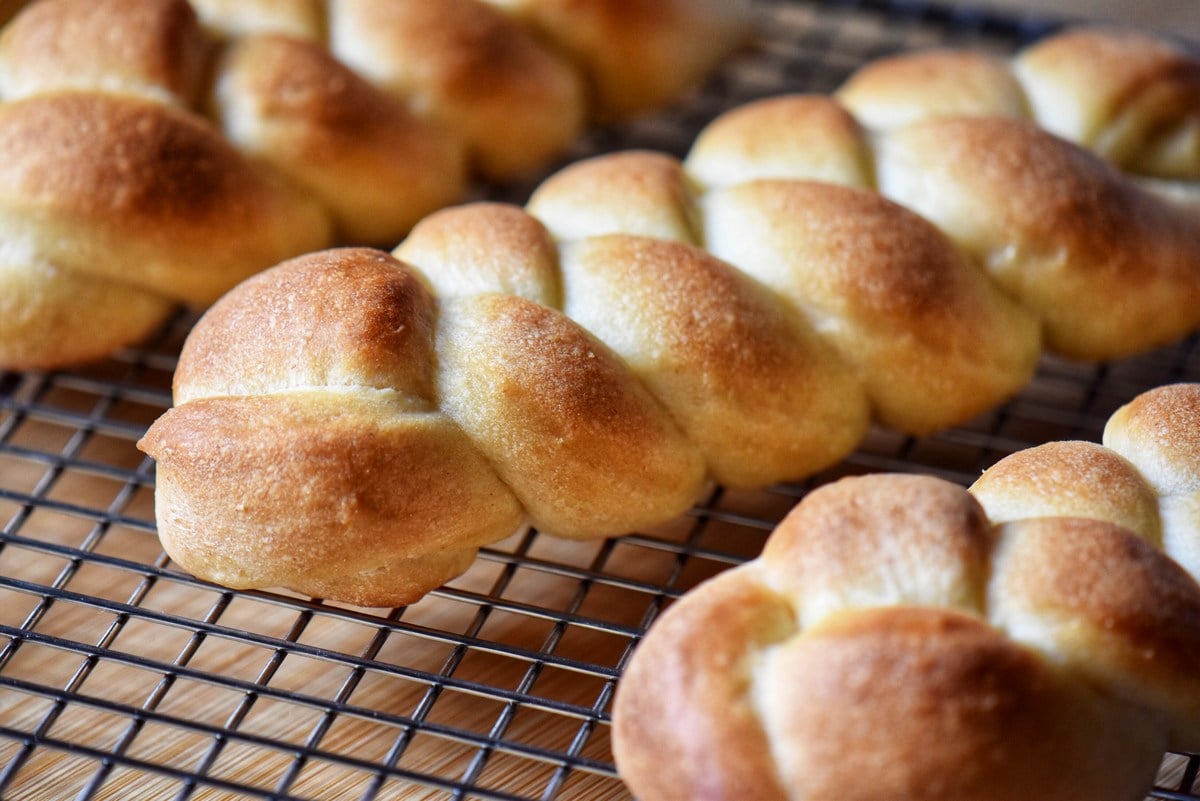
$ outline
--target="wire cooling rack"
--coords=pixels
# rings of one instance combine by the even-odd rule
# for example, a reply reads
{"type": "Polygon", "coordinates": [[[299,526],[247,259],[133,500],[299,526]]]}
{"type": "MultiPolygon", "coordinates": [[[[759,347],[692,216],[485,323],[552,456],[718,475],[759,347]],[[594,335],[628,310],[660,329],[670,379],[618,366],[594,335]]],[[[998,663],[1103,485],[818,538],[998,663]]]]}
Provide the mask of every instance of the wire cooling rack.
{"type": "MultiPolygon", "coordinates": [[[[927,472],[965,484],[1006,453],[1054,439],[1098,439],[1105,419],[1118,406],[1149,387],[1180,380],[1200,381],[1200,343],[1195,338],[1143,357],[1101,366],[1083,366],[1046,358],[1032,384],[1011,403],[962,427],[920,440],[876,430],[845,464],[804,484],[751,493],[714,489],[685,517],[659,529],[597,543],[564,542],[530,533],[486,549],[468,573],[412,607],[399,610],[357,609],[284,594],[231,592],[195,580],[174,568],[160,550],[153,526],[153,466],[133,445],[170,402],[170,376],[193,317],[180,315],[147,345],[78,371],[0,374],[0,799],[200,798],[347,799],[629,799],[613,768],[609,742],[610,702],[623,665],[649,622],[671,600],[703,579],[757,554],[771,528],[812,486],[848,474],[886,470],[927,472]]],[[[787,90],[829,90],[862,62],[894,50],[946,43],[1005,53],[1051,29],[1049,23],[896,2],[762,3],[763,39],[684,104],[631,126],[591,133],[571,158],[616,148],[651,147],[682,155],[700,126],[734,104],[787,90]]],[[[1167,754],[1154,798],[1200,800],[1195,787],[1200,757],[1167,754]]]]}

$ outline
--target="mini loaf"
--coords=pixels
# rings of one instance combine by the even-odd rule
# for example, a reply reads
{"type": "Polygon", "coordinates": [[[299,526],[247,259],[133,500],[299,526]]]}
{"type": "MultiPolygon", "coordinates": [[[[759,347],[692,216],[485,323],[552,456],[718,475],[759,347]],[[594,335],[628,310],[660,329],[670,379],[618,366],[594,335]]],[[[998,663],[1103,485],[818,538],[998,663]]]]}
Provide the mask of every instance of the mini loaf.
{"type": "Polygon", "coordinates": [[[626,668],[614,704],[614,752],[621,775],[644,801],[756,799],[763,801],[997,799],[1138,801],[1145,796],[1165,750],[1197,750],[1200,736],[1200,516],[1200,384],[1179,384],[1148,391],[1111,415],[1102,445],[1063,441],[1019,451],[987,470],[968,491],[936,478],[887,474],[844,479],[811,492],[774,531],[760,557],[693,589],[656,621],[626,668]]]}
{"type": "Polygon", "coordinates": [[[1012,454],[985,472],[968,492],[934,477],[887,475],[847,478],[814,491],[775,529],[760,557],[691,590],[651,627],[620,681],[613,711],[613,748],[619,772],[645,801],[749,799],[763,800],[997,799],[1139,801],[1147,793],[1165,749],[1192,751],[1200,745],[1200,558],[1200,384],[1177,384],[1146,392],[1111,415],[1102,445],[1079,441],[1054,442],[1012,454]]]}
{"type": "Polygon", "coordinates": [[[42,0],[21,10],[0,33],[0,138],[5,176],[0,197],[0,369],[51,368],[95,359],[146,336],[180,303],[202,308],[240,280],[285,258],[336,244],[394,244],[422,216],[459,198],[473,174],[497,181],[524,176],[561,155],[589,119],[621,118],[663,104],[695,84],[749,32],[746,2],[619,0],[491,2],[484,0],[302,0],[235,2],[200,0],[42,0]]]}
{"type": "Polygon", "coordinates": [[[813,801],[835,798],[851,801],[1141,801],[1151,786],[1165,750],[1196,750],[1200,739],[1200,584],[1179,565],[1137,534],[1113,523],[1074,517],[1032,517],[996,526],[969,492],[949,482],[926,476],[885,474],[844,479],[811,492],[773,532],[760,557],[698,586],[666,610],[637,647],[619,683],[614,703],[613,746],[618,770],[638,798],[648,801],[813,801]]]}
{"type": "MultiPolygon", "coordinates": [[[[909,434],[926,434],[990,410],[1025,386],[1044,348],[1072,358],[1110,360],[1170,342],[1200,327],[1200,214],[1150,191],[1098,156],[1024,121],[1001,117],[936,117],[871,135],[831,97],[791,96],[735,108],[703,130],[685,160],[643,150],[611,154],[570,165],[541,183],[524,208],[479,202],[432,213],[392,252],[340,250],[310,254],[240,285],[200,322],[183,351],[175,381],[175,407],[152,427],[142,445],[158,462],[158,520],[168,551],[186,568],[234,586],[276,586],[380,605],[411,601],[436,585],[423,569],[417,586],[396,586],[397,563],[438,559],[445,579],[482,543],[502,539],[523,522],[565,537],[601,537],[654,525],[684,512],[708,481],[751,488],[811,475],[851,453],[873,420],[909,434]],[[332,516],[322,547],[343,533],[357,543],[399,510],[361,503],[354,487],[376,481],[355,456],[365,440],[387,450],[392,425],[432,413],[456,441],[428,438],[428,448],[471,449],[493,489],[474,501],[477,511],[452,569],[444,557],[444,514],[471,517],[467,499],[392,524],[411,533],[373,549],[355,547],[346,565],[296,547],[311,531],[294,513],[315,497],[332,516]],[[240,466],[218,476],[229,452],[290,425],[300,393],[344,397],[361,391],[389,401],[354,427],[329,431],[330,443],[348,437],[340,460],[333,446],[285,482],[271,478],[274,444],[246,445],[240,466]],[[288,550],[284,573],[272,561],[248,559],[267,520],[273,541],[288,550]],[[245,403],[255,409],[256,427],[213,428],[215,418],[240,416],[245,403]],[[372,287],[405,285],[405,301],[372,287]],[[220,543],[237,540],[242,550],[230,559],[220,543]],[[237,498],[270,487],[253,505],[237,498]]],[[[395,476],[390,491],[410,497],[409,477],[395,476]]]]}
{"type": "MultiPolygon", "coordinates": [[[[684,512],[708,481],[751,487],[809,476],[852,452],[872,419],[916,435],[964,420],[1001,402],[1027,382],[1041,351],[1041,328],[1067,353],[1112,356],[1180,335],[1200,322],[1200,262],[1186,256],[1200,243],[1200,220],[1139,188],[1088,153],[1022,122],[968,118],[942,122],[929,148],[1006,140],[1092,185],[1100,208],[1130,210],[1120,228],[1048,227],[1042,219],[1006,216],[995,247],[1038,233],[1057,256],[1052,269],[1038,256],[1015,260],[1017,299],[947,235],[925,219],[868,189],[790,177],[704,184],[688,166],[713,163],[717,149],[693,151],[685,164],[662,154],[630,151],[581,162],[551,177],[534,192],[527,209],[483,202],[440,211],[421,221],[391,256],[372,250],[327,251],[302,257],[243,283],[207,313],[186,342],[175,378],[175,407],[153,425],[141,446],[158,461],[158,521],[167,550],[187,569],[233,586],[277,586],[375,605],[410,602],[436,585],[423,569],[419,589],[396,580],[397,563],[445,557],[446,512],[473,520],[456,561],[437,576],[450,578],[480,544],[502,539],[524,521],[555,535],[605,537],[662,522],[684,512]],[[491,490],[474,499],[456,495],[467,486],[446,477],[447,508],[407,511],[360,503],[360,489],[384,475],[357,463],[364,442],[388,450],[391,426],[433,412],[455,444],[429,438],[423,448],[471,451],[491,490]],[[386,403],[354,427],[326,431],[342,448],[290,461],[297,474],[280,477],[271,451],[294,433],[298,393],[347,399],[361,392],[386,403]],[[297,514],[311,499],[332,516],[322,549],[397,527],[409,536],[374,534],[379,546],[345,548],[346,564],[301,550],[314,526],[297,514]],[[1114,281],[1102,296],[1121,300],[1109,315],[1122,337],[1063,306],[1069,289],[1087,281],[1114,281]],[[286,560],[248,558],[265,541],[286,548],[286,560]],[[254,429],[216,427],[215,419],[246,420],[253,408],[254,429]],[[406,286],[404,301],[373,287],[406,286]],[[1150,230],[1172,242],[1151,248],[1150,230]],[[1039,303],[1043,286],[1061,305],[1039,303]]],[[[962,197],[989,196],[1035,191],[1004,171],[963,182],[962,197]]],[[[388,491],[409,499],[427,493],[428,476],[408,472],[387,478],[388,491]]],[[[839,121],[824,100],[802,103],[839,121]]]]}

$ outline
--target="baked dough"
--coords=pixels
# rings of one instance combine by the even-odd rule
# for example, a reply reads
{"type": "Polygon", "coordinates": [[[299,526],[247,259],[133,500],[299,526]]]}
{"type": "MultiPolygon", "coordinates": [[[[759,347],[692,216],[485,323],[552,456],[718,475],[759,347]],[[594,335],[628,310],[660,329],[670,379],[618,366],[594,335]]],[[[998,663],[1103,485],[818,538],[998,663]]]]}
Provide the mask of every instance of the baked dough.
{"type": "Polygon", "coordinates": [[[1111,28],[1074,28],[1035,43],[1007,59],[969,51],[942,49],[901,54],[873,61],[857,71],[835,94],[867,127],[885,131],[937,116],[1002,116],[1033,119],[1044,129],[1092,150],[1123,169],[1136,174],[1193,181],[1200,179],[1200,63],[1194,55],[1167,41],[1138,32],[1111,28]]]}
{"type": "Polygon", "coordinates": [[[1171,384],[1145,392],[1113,414],[1106,424],[1101,444],[1078,441],[1055,442],[1013,453],[984,472],[971,488],[994,521],[1006,522],[1041,516],[1072,516],[1093,518],[1121,525],[1164,550],[1189,571],[1200,578],[1200,384],[1171,384]]]}
{"type": "Polygon", "coordinates": [[[653,624],[625,670],[614,700],[613,747],[619,773],[644,801],[710,799],[895,801],[899,799],[998,801],[1137,801],[1146,795],[1166,749],[1194,750],[1200,743],[1200,585],[1176,563],[1135,533],[1112,523],[1071,517],[1033,517],[994,526],[971,495],[956,485],[932,477],[888,474],[844,479],[811,492],[771,535],[761,557],[692,589],[653,624]]]}
{"type": "MultiPolygon", "coordinates": [[[[729,193],[761,192],[765,182],[786,177],[872,188],[932,222],[955,243],[964,258],[1040,320],[1048,348],[1073,359],[1104,360],[1128,356],[1177,340],[1200,325],[1200,268],[1194,251],[1200,226],[1200,207],[1156,192],[1092,153],[1047,133],[1028,120],[994,116],[934,116],[894,130],[867,132],[831,97],[800,94],[755,102],[723,114],[700,133],[685,166],[701,185],[728,188],[709,194],[708,204],[719,204],[729,193]]],[[[778,269],[792,250],[778,234],[763,237],[764,224],[720,212],[709,217],[708,240],[714,252],[752,272],[778,269]]],[[[776,233],[800,230],[795,223],[772,226],[776,233]]]]}
{"type": "MultiPolygon", "coordinates": [[[[463,569],[479,545],[497,541],[527,522],[555,535],[583,538],[617,535],[679,516],[699,496],[711,471],[733,482],[762,482],[777,472],[819,468],[857,438],[867,423],[865,400],[848,370],[762,289],[745,282],[732,269],[692,246],[626,238],[603,243],[626,258],[640,249],[644,301],[673,274],[697,291],[715,287],[730,290],[729,298],[700,299],[721,309],[711,335],[697,336],[686,293],[671,307],[647,302],[623,311],[626,321],[645,314],[662,336],[647,362],[635,366],[561,311],[516,294],[488,293],[435,298],[414,269],[377,250],[334,250],[296,259],[252,278],[212,307],[189,336],[175,376],[176,403],[138,445],[157,460],[156,517],[165,549],[186,570],[233,587],[283,587],[374,607],[410,603],[463,569]],[[737,421],[758,418],[761,409],[771,425],[739,430],[737,421]],[[729,412],[733,423],[707,425],[729,412]]],[[[519,210],[495,205],[472,228],[501,240],[480,254],[489,259],[528,258],[526,250],[505,251],[504,237],[535,241],[546,234],[519,210]]],[[[512,262],[513,283],[538,265],[512,262]]]]}
{"type": "Polygon", "coordinates": [[[1104,430],[1104,443],[1056,442],[1018,452],[992,466],[968,491],[932,476],[885,474],[842,479],[813,491],[776,527],[760,557],[692,589],[653,624],[625,670],[614,701],[613,747],[619,773],[644,801],[754,798],[762,801],[996,799],[1135,801],[1145,796],[1165,750],[1195,750],[1200,743],[1200,533],[1200,384],[1178,384],[1147,391],[1113,414],[1104,430]]]}
{"type": "Polygon", "coordinates": [[[580,25],[564,27],[563,10],[555,2],[488,3],[483,0],[250,0],[43,0],[24,9],[0,32],[0,132],[6,181],[0,200],[0,369],[54,368],[99,358],[148,335],[180,303],[201,309],[240,280],[285,258],[339,243],[393,245],[419,218],[460,198],[473,175],[500,181],[525,176],[560,156],[589,120],[622,118],[661,105],[693,86],[749,33],[746,2],[588,0],[570,3],[580,25]],[[672,59],[627,57],[662,50],[672,59]]]}
{"type": "Polygon", "coordinates": [[[44,367],[100,358],[120,346],[136,342],[159,326],[179,301],[202,307],[248,275],[293,253],[328,245],[329,221],[323,209],[275,175],[248,161],[209,125],[176,107],[136,96],[66,91],[0,104],[0,324],[0,365],[12,368],[44,367]]]}
{"type": "MultiPolygon", "coordinates": [[[[321,251],[254,278],[227,294],[193,331],[178,363],[174,409],[153,425],[142,447],[158,460],[159,524],[164,541],[218,549],[207,556],[167,545],[181,565],[204,576],[220,555],[219,537],[252,539],[264,527],[280,542],[310,537],[295,493],[314,493],[332,508],[351,490],[357,439],[384,436],[371,424],[347,439],[336,470],[323,458],[306,469],[315,475],[346,477],[327,487],[319,477],[293,484],[271,481],[270,503],[251,508],[234,501],[272,471],[265,449],[223,435],[206,438],[196,415],[238,415],[250,401],[261,418],[255,437],[288,427],[295,392],[341,393],[363,387],[420,398],[420,410],[449,416],[533,525],[552,534],[597,538],[653,526],[684,512],[708,480],[751,488],[811,475],[852,453],[872,420],[920,435],[979,415],[1018,391],[1032,375],[1045,339],[1061,353],[1109,358],[1180,337],[1200,323],[1200,218],[1140,189],[1098,158],[1027,123],[983,117],[922,122],[897,136],[930,132],[922,147],[897,139],[914,157],[957,150],[986,158],[985,143],[1032,155],[1043,172],[1060,174],[1094,190],[1074,203],[1077,215],[1102,214],[1109,226],[1053,224],[1056,202],[1011,169],[962,169],[954,208],[982,208],[984,197],[1016,210],[981,222],[980,239],[1007,256],[985,260],[918,214],[868,188],[804,179],[805,158],[768,157],[780,177],[766,177],[752,158],[747,181],[732,179],[747,148],[729,148],[728,130],[701,139],[685,162],[657,153],[627,152],[576,163],[551,177],[533,193],[527,208],[476,202],[425,217],[390,256],[373,250],[321,251]],[[429,329],[430,341],[403,357],[374,350],[373,337],[394,327],[411,334],[429,329]],[[357,377],[360,363],[386,368],[403,363],[431,376],[419,391],[389,379],[357,377]],[[398,280],[427,287],[427,300],[394,308],[370,287],[398,280]],[[242,446],[250,455],[221,482],[210,472],[220,453],[242,446]],[[315,319],[346,337],[311,330],[315,319]],[[365,314],[395,321],[359,324],[365,314]],[[1022,213],[1023,202],[1047,214],[1022,213]]],[[[322,593],[376,605],[407,602],[418,596],[389,585],[385,573],[354,570],[340,587],[323,578],[322,593]]],[[[851,132],[827,98],[784,99],[786,117],[809,110],[851,132]]],[[[503,539],[515,526],[480,504],[479,532],[466,545],[503,539]]],[[[289,588],[315,593],[299,545],[290,550],[289,588]]],[[[255,574],[214,574],[234,586],[263,586],[280,575],[254,563],[255,574]]],[[[847,153],[859,152],[863,139],[829,138],[847,153]]],[[[439,529],[440,516],[396,524],[439,529]]],[[[377,564],[391,563],[391,545],[376,552],[377,564]]],[[[409,553],[432,556],[432,537],[409,553]]],[[[784,138],[805,127],[778,125],[784,138]]]]}
{"type": "MultiPolygon", "coordinates": [[[[312,492],[333,509],[351,493],[355,449],[410,413],[446,415],[534,527],[570,537],[602,537],[655,525],[683,513],[709,481],[749,488],[810,476],[851,454],[873,421],[912,435],[927,434],[991,410],[1025,386],[1044,348],[1077,359],[1114,359],[1176,340],[1200,326],[1200,214],[1143,188],[1109,162],[1024,120],[990,116],[936,117],[872,135],[833,98],[807,95],[764,100],[723,114],[701,133],[685,160],[643,150],[609,154],[572,164],[540,183],[525,207],[474,202],[425,217],[390,255],[362,249],[312,253],[234,288],[196,327],[178,362],[174,409],[153,425],[142,446],[159,461],[159,526],[169,551],[185,568],[240,586],[266,586],[283,574],[292,589],[316,593],[299,543],[286,574],[251,564],[235,576],[209,568],[221,559],[218,531],[251,543],[257,526],[268,526],[279,542],[302,541],[310,532],[293,514],[312,492]],[[246,507],[234,500],[270,473],[269,445],[246,444],[250,454],[220,482],[212,473],[224,452],[239,447],[238,431],[206,438],[198,415],[238,415],[249,402],[261,418],[247,437],[286,428],[298,393],[340,394],[365,388],[409,399],[347,438],[335,469],[331,449],[306,469],[329,477],[273,486],[266,502],[246,507]],[[398,301],[372,288],[394,282],[425,287],[421,302],[398,301]],[[414,338],[400,356],[375,346],[375,339],[394,329],[414,338]],[[426,377],[419,386],[388,375],[398,362],[426,377]]],[[[356,562],[340,588],[326,575],[320,592],[378,606],[411,601],[421,592],[397,589],[356,562]]],[[[478,525],[463,546],[502,539],[516,526],[481,502],[478,525]]],[[[433,557],[433,536],[403,558],[433,557]]],[[[390,544],[375,555],[379,568],[398,559],[390,544]]],[[[441,517],[432,510],[423,524],[437,530],[441,517]]]]}

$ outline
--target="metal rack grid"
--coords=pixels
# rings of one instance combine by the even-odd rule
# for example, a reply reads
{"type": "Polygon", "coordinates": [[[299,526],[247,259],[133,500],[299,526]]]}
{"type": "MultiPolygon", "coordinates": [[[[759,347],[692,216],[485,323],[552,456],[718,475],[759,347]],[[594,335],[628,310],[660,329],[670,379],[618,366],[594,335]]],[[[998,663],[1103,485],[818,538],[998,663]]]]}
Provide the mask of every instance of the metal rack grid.
{"type": "MultiPolygon", "coordinates": [[[[1110,412],[1144,389],[1177,380],[1200,381],[1200,338],[1120,363],[1085,367],[1046,357],[1033,383],[1009,404],[966,425],[922,440],[874,430],[852,459],[809,482],[750,493],[714,489],[686,517],[658,529],[596,543],[564,542],[530,533],[486,549],[469,572],[414,606],[399,610],[360,609],[284,594],[229,591],[194,580],[169,564],[153,533],[153,466],[133,444],[168,404],[171,371],[193,318],[181,313],[153,342],[71,373],[0,373],[0,798],[549,799],[628,799],[611,763],[609,706],[621,668],[646,626],[667,603],[701,580],[757,554],[772,527],[812,486],[851,473],[886,470],[929,472],[965,484],[1004,454],[1053,439],[1097,439],[1110,412]]],[[[736,103],[786,90],[829,90],[858,64],[889,51],[947,43],[1005,52],[1051,29],[1050,24],[904,2],[761,3],[764,38],[682,106],[627,127],[595,132],[570,157],[635,145],[682,153],[707,119],[736,103]]],[[[1200,756],[1166,755],[1154,798],[1200,800],[1200,756]]]]}

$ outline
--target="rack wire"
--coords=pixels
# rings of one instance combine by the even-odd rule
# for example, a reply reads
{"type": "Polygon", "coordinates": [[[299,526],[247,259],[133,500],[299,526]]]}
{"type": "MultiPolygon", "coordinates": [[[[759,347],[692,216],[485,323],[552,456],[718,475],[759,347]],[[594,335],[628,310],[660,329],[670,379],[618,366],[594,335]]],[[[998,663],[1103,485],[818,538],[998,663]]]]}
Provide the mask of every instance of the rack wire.
{"type": "MultiPolygon", "coordinates": [[[[1135,359],[1095,367],[1045,357],[1033,382],[1015,400],[967,425],[921,440],[875,429],[850,460],[808,482],[757,492],[711,491],[687,516],[660,528],[596,543],[564,542],[530,532],[486,549],[469,572],[408,609],[359,609],[283,593],[233,592],[195,580],[172,566],[159,547],[153,524],[153,464],[134,448],[147,426],[170,405],[170,376],[193,317],[180,313],[154,340],[79,371],[0,373],[0,798],[507,799],[511,801],[630,798],[613,769],[609,740],[610,702],[623,665],[648,625],[666,605],[696,583],[757,554],[773,525],[812,487],[844,475],[885,470],[932,473],[965,485],[1006,453],[1055,439],[1096,439],[1113,409],[1147,388],[1175,381],[1200,381],[1200,342],[1195,338],[1135,359]]],[[[593,132],[569,158],[631,146],[683,154],[700,126],[733,104],[784,91],[828,91],[859,64],[889,52],[941,43],[1005,53],[1050,31],[1053,23],[895,0],[830,0],[822,3],[761,2],[762,39],[681,106],[624,127],[593,132]]],[[[1200,756],[1168,753],[1153,798],[1196,801],[1200,756]]],[[[482,191],[489,197],[522,198],[528,186],[482,191]]]]}

